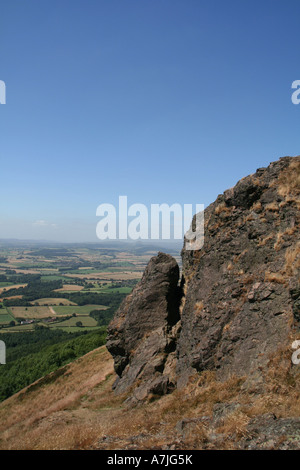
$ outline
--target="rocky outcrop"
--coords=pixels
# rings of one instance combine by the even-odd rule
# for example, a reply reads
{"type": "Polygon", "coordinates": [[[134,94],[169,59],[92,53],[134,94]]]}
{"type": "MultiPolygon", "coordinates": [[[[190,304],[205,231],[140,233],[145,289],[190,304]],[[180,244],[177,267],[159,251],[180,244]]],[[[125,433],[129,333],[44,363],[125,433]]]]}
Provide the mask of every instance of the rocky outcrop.
{"type": "Polygon", "coordinates": [[[205,212],[205,235],[203,248],[199,251],[182,251],[184,277],[186,284],[185,305],[182,312],[182,329],[177,348],[178,359],[177,370],[180,384],[184,384],[195,369],[199,371],[210,369],[216,370],[220,379],[235,374],[258,378],[262,366],[266,364],[272,353],[290,341],[291,328],[298,319],[299,297],[299,265],[300,257],[299,230],[300,158],[285,157],[265,168],[258,169],[256,173],[243,179],[233,188],[224,192],[205,212]]]}
{"type": "Polygon", "coordinates": [[[179,286],[179,269],[175,260],[170,256],[160,253],[149,262],[141,281],[123,303],[110,326],[107,346],[115,361],[115,369],[119,377],[115,386],[117,392],[122,392],[132,387],[137,399],[143,399],[149,392],[161,394],[185,385],[193,374],[209,369],[216,371],[218,377],[222,380],[233,374],[246,377],[250,380],[262,381],[261,371],[278,348],[290,344],[291,338],[300,321],[300,295],[299,278],[300,256],[299,224],[300,194],[300,157],[284,157],[238,182],[235,187],[218,196],[217,200],[206,209],[204,215],[205,224],[204,243],[202,249],[188,250],[184,247],[182,251],[183,269],[181,284],[184,294],[182,299],[179,286]]]}
{"type": "Polygon", "coordinates": [[[141,280],[121,305],[109,327],[108,334],[107,348],[114,357],[115,363],[115,369],[119,377],[115,385],[115,390],[120,394],[135,384],[134,396],[138,399],[144,399],[149,393],[164,394],[174,387],[175,381],[167,371],[170,369],[170,364],[175,358],[176,338],[178,330],[177,325],[179,318],[180,287],[178,287],[179,275],[179,268],[175,259],[169,255],[161,253],[150,260],[141,280]]]}

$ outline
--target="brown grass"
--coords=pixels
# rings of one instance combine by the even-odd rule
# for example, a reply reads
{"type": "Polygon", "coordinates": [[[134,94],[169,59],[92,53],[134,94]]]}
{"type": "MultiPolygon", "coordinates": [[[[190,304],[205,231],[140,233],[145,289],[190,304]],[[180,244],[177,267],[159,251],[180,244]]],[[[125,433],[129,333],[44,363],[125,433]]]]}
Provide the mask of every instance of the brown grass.
{"type": "Polygon", "coordinates": [[[295,196],[300,196],[300,158],[299,156],[294,158],[296,159],[290,164],[288,168],[281,173],[278,180],[278,192],[281,196],[286,198],[289,196],[291,201],[295,200],[295,196]]]}
{"type": "Polygon", "coordinates": [[[284,237],[284,232],[280,231],[276,234],[276,240],[274,244],[274,249],[275,251],[279,251],[281,248],[284,241],[283,235],[284,237]]]}
{"type": "MultiPolygon", "coordinates": [[[[106,349],[102,347],[88,354],[82,358],[63,368],[61,374],[54,373],[38,381],[4,402],[0,406],[0,448],[9,449],[13,448],[20,449],[62,449],[77,447],[85,439],[91,440],[91,429],[88,433],[92,421],[93,429],[92,435],[99,433],[99,426],[93,412],[87,412],[85,418],[78,421],[77,417],[82,414],[86,400],[91,392],[110,382],[109,389],[111,388],[111,379],[113,375],[113,365],[112,360],[106,349]],[[100,367],[95,367],[96,363],[100,367]]],[[[107,394],[106,405],[108,407],[112,393],[107,394]]]]}
{"type": "Polygon", "coordinates": [[[277,212],[279,211],[279,207],[277,203],[273,202],[271,203],[270,203],[265,206],[265,210],[268,211],[273,212],[277,212]]]}
{"type": "Polygon", "coordinates": [[[226,216],[230,214],[231,212],[230,208],[226,206],[225,202],[223,202],[217,206],[214,211],[216,215],[218,215],[222,214],[226,215],[226,216]]]}
{"type": "Polygon", "coordinates": [[[260,238],[258,242],[258,246],[265,246],[267,242],[273,239],[274,235],[275,234],[271,234],[263,238],[260,238]]]}
{"type": "Polygon", "coordinates": [[[235,255],[233,259],[233,261],[235,264],[240,261],[240,260],[248,251],[248,249],[244,249],[239,255],[235,255]]]}
{"type": "Polygon", "coordinates": [[[300,242],[297,242],[296,244],[290,247],[286,250],[285,259],[285,265],[283,269],[284,272],[288,275],[294,275],[299,273],[300,265],[300,242]]]}
{"type": "Polygon", "coordinates": [[[198,301],[198,303],[197,301],[194,307],[194,312],[196,315],[201,313],[204,307],[204,305],[202,301],[198,301]]]}
{"type": "Polygon", "coordinates": [[[260,212],[262,209],[262,205],[260,201],[256,201],[252,206],[252,210],[256,212],[260,212]]]}
{"type": "Polygon", "coordinates": [[[76,306],[77,304],[68,300],[69,299],[61,298],[44,298],[42,299],[37,299],[30,303],[33,305],[45,306],[50,305],[57,306],[61,304],[69,306],[71,305],[76,306]]]}
{"type": "Polygon", "coordinates": [[[222,382],[218,381],[214,372],[207,371],[194,375],[186,387],[164,397],[149,396],[148,401],[133,409],[124,405],[125,396],[116,396],[111,389],[115,377],[112,360],[105,347],[99,348],[55,373],[49,375],[0,404],[0,449],[128,449],[132,448],[145,449],[161,449],[173,442],[182,449],[218,448],[224,449],[236,448],[240,439],[247,436],[247,424],[252,417],[265,413],[276,413],[277,417],[300,416],[300,397],[299,378],[293,373],[291,365],[291,351],[288,344],[270,358],[269,366],[264,375],[265,392],[257,393],[249,387],[245,387],[245,378],[233,376],[222,382]],[[223,403],[240,405],[221,418],[213,432],[219,434],[220,438],[215,444],[208,440],[212,431],[210,421],[216,405],[223,403]],[[183,419],[198,419],[194,427],[183,435],[179,435],[176,430],[176,424],[183,419]]]}
{"type": "Polygon", "coordinates": [[[27,286],[27,284],[16,284],[18,285],[14,285],[3,287],[0,288],[0,295],[4,293],[5,292],[6,292],[11,289],[15,289],[22,288],[27,286]]]}
{"type": "Polygon", "coordinates": [[[217,433],[225,434],[229,438],[236,440],[247,437],[248,436],[247,427],[251,417],[241,410],[237,410],[229,414],[229,416],[225,418],[222,424],[216,429],[217,433]]]}
{"type": "Polygon", "coordinates": [[[265,282],[272,282],[280,284],[286,284],[286,278],[280,273],[274,273],[267,271],[265,273],[265,282]]]}
{"type": "Polygon", "coordinates": [[[84,286],[69,284],[64,284],[62,288],[54,290],[54,292],[72,291],[80,291],[84,289],[84,286]]]}
{"type": "Polygon", "coordinates": [[[227,266],[227,271],[232,271],[234,268],[234,266],[230,261],[227,266]]]}

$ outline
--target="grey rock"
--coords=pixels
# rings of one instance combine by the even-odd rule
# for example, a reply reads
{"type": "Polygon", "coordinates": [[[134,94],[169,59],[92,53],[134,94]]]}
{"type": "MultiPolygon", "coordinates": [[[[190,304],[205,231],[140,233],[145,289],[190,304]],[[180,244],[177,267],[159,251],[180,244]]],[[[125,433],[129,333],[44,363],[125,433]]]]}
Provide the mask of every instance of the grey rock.
{"type": "MultiPolygon", "coordinates": [[[[299,262],[294,264],[292,269],[286,267],[288,250],[299,250],[299,231],[292,228],[300,225],[299,208],[299,188],[293,187],[286,198],[279,194],[280,182],[286,181],[290,163],[297,161],[300,169],[300,157],[286,157],[243,179],[233,188],[227,191],[205,210],[205,238],[203,248],[199,251],[182,250],[183,266],[183,276],[185,284],[185,303],[181,317],[182,330],[177,345],[177,364],[178,386],[184,386],[195,370],[199,372],[209,369],[217,371],[217,376],[222,380],[233,374],[249,378],[252,376],[259,380],[260,368],[265,366],[270,358],[280,346],[288,345],[293,321],[300,321],[299,280],[299,262]],[[201,311],[196,307],[202,305],[201,311]],[[294,289],[289,290],[291,284],[294,289]]],[[[290,180],[295,177],[290,173],[290,180]]]]}
{"type": "Polygon", "coordinates": [[[163,394],[186,385],[191,377],[204,370],[215,370],[219,380],[224,380],[233,375],[245,377],[246,382],[256,382],[258,389],[263,386],[262,370],[278,349],[289,345],[292,331],[299,327],[300,315],[299,261],[300,189],[296,184],[300,171],[300,157],[284,157],[238,182],[236,186],[218,196],[217,200],[206,209],[204,214],[205,228],[204,246],[199,250],[187,250],[185,243],[182,253],[183,274],[179,288],[179,268],[174,258],[161,252],[150,260],[141,281],[123,303],[109,326],[107,346],[114,358],[115,369],[119,377],[115,384],[115,392],[122,393],[132,388],[136,400],[142,400],[150,394],[163,394]]]}
{"type": "Polygon", "coordinates": [[[278,418],[273,414],[266,414],[252,419],[247,427],[248,438],[242,440],[239,446],[240,449],[263,450],[299,450],[300,446],[300,418],[278,418]]]}
{"type": "Polygon", "coordinates": [[[150,393],[165,394],[172,385],[164,375],[164,369],[168,356],[175,348],[174,326],[179,322],[179,306],[181,295],[181,290],[178,286],[179,276],[179,268],[175,258],[160,252],[156,257],[151,258],[141,280],[121,305],[108,329],[108,335],[107,348],[114,357],[115,369],[119,377],[115,384],[115,392],[122,393],[126,391],[135,383],[137,389],[134,396],[143,399],[150,393]]]}

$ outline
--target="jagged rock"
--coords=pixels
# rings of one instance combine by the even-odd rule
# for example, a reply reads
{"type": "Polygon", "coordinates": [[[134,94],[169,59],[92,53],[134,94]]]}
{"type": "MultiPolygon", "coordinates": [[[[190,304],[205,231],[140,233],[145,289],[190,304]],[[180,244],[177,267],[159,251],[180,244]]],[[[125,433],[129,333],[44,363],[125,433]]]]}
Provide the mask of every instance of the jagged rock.
{"type": "MultiPolygon", "coordinates": [[[[183,271],[181,286],[185,294],[183,300],[178,285],[179,270],[176,261],[170,256],[160,253],[149,262],[141,281],[121,306],[109,328],[107,347],[114,357],[116,373],[120,376],[115,385],[116,391],[123,392],[133,386],[133,394],[138,401],[151,393],[163,394],[188,383],[190,377],[204,370],[214,370],[221,381],[234,374],[245,377],[248,381],[255,380],[258,384],[263,382],[262,370],[278,349],[289,345],[292,332],[300,322],[299,270],[300,264],[299,217],[300,199],[300,157],[284,157],[238,182],[236,186],[218,196],[217,200],[206,209],[204,215],[205,227],[204,244],[201,249],[187,250],[185,245],[182,251],[183,271]]],[[[197,228],[195,215],[191,227],[197,228]]]]}
{"type": "Polygon", "coordinates": [[[241,441],[239,447],[240,449],[257,450],[299,450],[300,446],[300,418],[278,418],[273,414],[267,414],[253,418],[249,423],[247,427],[247,437],[241,441]]]}
{"type": "Polygon", "coordinates": [[[121,305],[108,329],[108,335],[107,348],[113,356],[115,361],[115,369],[119,377],[115,385],[115,390],[120,393],[125,391],[135,383],[135,395],[136,399],[142,399],[150,393],[163,394],[174,386],[164,374],[165,365],[169,354],[176,349],[175,343],[176,329],[173,328],[179,320],[179,312],[180,290],[178,286],[179,274],[179,268],[175,258],[160,252],[156,257],[151,258],[141,280],[121,305]]]}
{"type": "Polygon", "coordinates": [[[181,320],[182,328],[177,347],[179,386],[185,384],[193,371],[212,369],[217,371],[217,376],[222,379],[234,374],[258,378],[260,367],[266,364],[279,345],[288,344],[294,317],[299,320],[299,304],[297,287],[290,291],[290,285],[299,286],[299,192],[300,157],[285,157],[243,179],[233,188],[222,195],[205,210],[205,238],[203,248],[199,251],[182,251],[186,296],[181,320]]]}
{"type": "Polygon", "coordinates": [[[224,192],[224,197],[225,201],[228,206],[234,206],[246,209],[249,209],[256,200],[258,200],[263,191],[264,187],[256,184],[251,178],[245,178],[240,181],[237,184],[233,189],[224,192]]]}

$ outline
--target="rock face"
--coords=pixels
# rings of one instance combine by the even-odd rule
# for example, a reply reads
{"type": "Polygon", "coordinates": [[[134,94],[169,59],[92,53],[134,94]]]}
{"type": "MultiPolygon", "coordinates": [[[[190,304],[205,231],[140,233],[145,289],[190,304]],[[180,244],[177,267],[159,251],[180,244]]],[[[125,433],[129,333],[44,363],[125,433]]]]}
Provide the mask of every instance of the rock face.
{"type": "Polygon", "coordinates": [[[205,212],[205,235],[203,249],[197,252],[182,250],[183,270],[186,283],[186,299],[182,314],[182,329],[177,348],[178,357],[177,370],[179,382],[184,384],[193,370],[215,369],[221,379],[233,374],[258,377],[260,367],[265,365],[273,352],[288,342],[291,328],[298,316],[300,246],[299,242],[300,172],[300,158],[287,158],[272,163],[268,168],[258,169],[256,173],[243,179],[232,189],[225,191],[205,212]]]}
{"type": "Polygon", "coordinates": [[[299,224],[300,194],[300,157],[284,157],[238,182],[235,187],[218,196],[217,200],[206,209],[204,215],[205,222],[204,245],[201,250],[182,250],[183,272],[181,283],[184,294],[183,299],[178,285],[179,271],[176,261],[172,257],[160,253],[149,262],[141,281],[121,306],[110,326],[107,346],[115,360],[115,368],[119,378],[116,384],[116,390],[122,392],[132,387],[137,399],[143,399],[149,392],[162,394],[172,390],[174,386],[183,387],[192,375],[207,369],[215,370],[221,380],[235,374],[257,380],[261,379],[261,371],[277,348],[289,344],[292,332],[299,327],[300,315],[300,295],[299,278],[300,256],[299,224]]]}
{"type": "Polygon", "coordinates": [[[162,394],[174,387],[174,381],[172,382],[170,375],[165,375],[176,347],[176,328],[174,328],[179,319],[180,288],[178,287],[179,275],[179,268],[175,259],[169,255],[161,253],[150,260],[141,280],[130,295],[124,300],[109,327],[107,348],[114,357],[115,363],[115,369],[119,377],[115,385],[116,391],[120,393],[126,390],[134,384],[140,384],[135,390],[135,396],[141,399],[151,392],[158,394],[162,394]]]}

